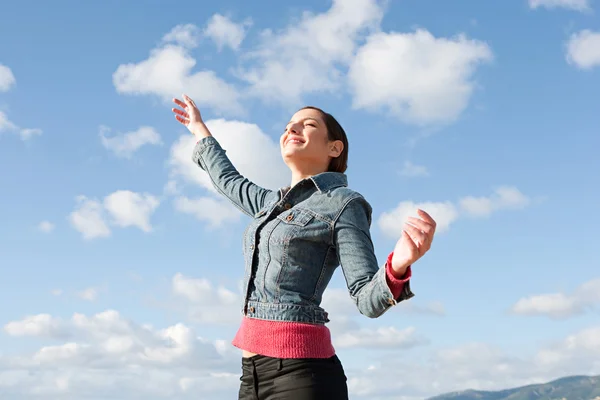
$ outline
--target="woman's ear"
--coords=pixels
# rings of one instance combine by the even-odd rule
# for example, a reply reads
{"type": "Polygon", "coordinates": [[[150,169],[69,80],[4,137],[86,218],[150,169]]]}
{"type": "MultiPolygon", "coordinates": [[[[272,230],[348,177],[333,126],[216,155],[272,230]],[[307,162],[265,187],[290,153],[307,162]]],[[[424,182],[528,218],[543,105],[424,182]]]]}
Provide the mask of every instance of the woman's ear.
{"type": "Polygon", "coordinates": [[[329,156],[335,158],[339,157],[343,151],[344,147],[343,143],[341,140],[337,140],[332,142],[328,145],[330,146],[329,151],[329,156]]]}

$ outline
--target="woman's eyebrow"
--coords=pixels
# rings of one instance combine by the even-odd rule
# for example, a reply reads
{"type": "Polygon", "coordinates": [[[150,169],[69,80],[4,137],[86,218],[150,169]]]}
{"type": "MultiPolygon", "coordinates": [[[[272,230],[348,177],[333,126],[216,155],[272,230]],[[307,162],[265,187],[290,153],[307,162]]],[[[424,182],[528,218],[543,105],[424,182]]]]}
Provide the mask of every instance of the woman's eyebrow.
{"type": "MultiPolygon", "coordinates": [[[[307,117],[303,119],[299,122],[303,122],[307,120],[312,120],[316,122],[318,125],[319,123],[320,122],[316,119],[311,117],[307,117]]],[[[289,121],[286,125],[286,127],[293,122],[295,121],[290,120],[292,121],[289,121]]]]}

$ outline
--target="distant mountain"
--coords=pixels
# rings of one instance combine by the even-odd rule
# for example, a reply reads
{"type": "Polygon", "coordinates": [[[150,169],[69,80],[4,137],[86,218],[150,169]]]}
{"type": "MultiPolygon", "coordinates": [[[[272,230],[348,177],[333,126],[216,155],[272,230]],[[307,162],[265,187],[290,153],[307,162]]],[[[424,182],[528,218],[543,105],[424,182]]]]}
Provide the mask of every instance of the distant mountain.
{"type": "Polygon", "coordinates": [[[548,383],[531,385],[518,388],[496,391],[483,391],[469,390],[458,392],[454,392],[434,397],[427,400],[600,400],[600,376],[588,377],[590,376],[573,376],[559,379],[548,383]]]}

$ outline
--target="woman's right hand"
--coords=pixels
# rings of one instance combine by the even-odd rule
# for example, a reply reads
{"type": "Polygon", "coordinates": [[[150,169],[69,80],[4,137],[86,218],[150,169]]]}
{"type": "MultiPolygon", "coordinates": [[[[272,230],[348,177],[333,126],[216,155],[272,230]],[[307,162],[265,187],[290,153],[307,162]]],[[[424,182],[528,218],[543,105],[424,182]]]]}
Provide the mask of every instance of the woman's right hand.
{"type": "Polygon", "coordinates": [[[190,132],[200,139],[207,136],[210,136],[210,133],[204,124],[199,110],[192,99],[184,94],[183,97],[183,101],[175,98],[172,101],[182,109],[176,108],[172,108],[175,118],[182,124],[187,127],[190,132]]]}

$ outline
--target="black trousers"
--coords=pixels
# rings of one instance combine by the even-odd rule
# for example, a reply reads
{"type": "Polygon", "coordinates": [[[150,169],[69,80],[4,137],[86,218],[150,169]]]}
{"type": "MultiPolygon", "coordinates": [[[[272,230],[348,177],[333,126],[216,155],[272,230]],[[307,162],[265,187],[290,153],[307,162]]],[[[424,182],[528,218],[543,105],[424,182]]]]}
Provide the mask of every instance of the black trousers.
{"type": "Polygon", "coordinates": [[[348,400],[347,380],[341,363],[337,356],[325,359],[280,359],[258,355],[253,357],[242,359],[242,373],[238,400],[348,400]]]}

